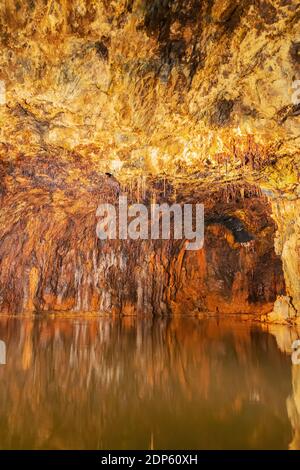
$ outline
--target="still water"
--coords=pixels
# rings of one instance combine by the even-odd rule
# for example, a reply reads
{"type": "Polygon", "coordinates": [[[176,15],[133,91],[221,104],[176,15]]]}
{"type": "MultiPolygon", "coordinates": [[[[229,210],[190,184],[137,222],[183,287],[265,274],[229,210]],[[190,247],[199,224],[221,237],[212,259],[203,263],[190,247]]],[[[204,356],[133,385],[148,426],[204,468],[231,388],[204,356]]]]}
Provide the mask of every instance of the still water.
{"type": "Polygon", "coordinates": [[[147,319],[128,317],[121,319],[103,318],[61,318],[23,319],[2,317],[0,321],[0,339],[6,344],[6,364],[0,365],[0,449],[281,449],[300,448],[300,365],[292,365],[290,345],[300,335],[295,329],[279,326],[265,326],[230,320],[185,318],[147,319]]]}

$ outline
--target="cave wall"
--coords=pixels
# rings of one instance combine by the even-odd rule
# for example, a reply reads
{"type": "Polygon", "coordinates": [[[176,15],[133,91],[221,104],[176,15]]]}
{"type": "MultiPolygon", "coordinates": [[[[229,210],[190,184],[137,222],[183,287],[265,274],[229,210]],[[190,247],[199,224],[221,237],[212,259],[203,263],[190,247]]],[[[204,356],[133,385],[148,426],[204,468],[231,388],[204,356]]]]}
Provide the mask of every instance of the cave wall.
{"type": "Polygon", "coordinates": [[[299,104],[293,103],[294,83],[300,78],[299,39],[300,5],[294,0],[189,0],[185,1],[131,0],[110,1],[104,0],[26,0],[19,2],[8,0],[0,3],[0,79],[6,90],[0,106],[0,311],[9,313],[41,311],[103,311],[131,313],[137,310],[147,313],[196,310],[233,312],[265,313],[273,309],[283,319],[299,313],[299,169],[299,104]],[[99,201],[116,200],[118,188],[129,188],[140,177],[142,181],[167,179],[173,192],[173,200],[195,202],[205,200],[208,218],[207,243],[202,252],[183,255],[181,246],[171,243],[114,243],[104,246],[95,238],[96,210],[99,201]],[[222,188],[236,187],[245,194],[249,185],[259,188],[242,201],[230,200],[222,188]],[[254,236],[250,244],[237,239],[229,222],[230,217],[244,225],[244,230],[254,236]],[[275,200],[261,198],[260,190],[277,195],[275,200]],[[107,171],[116,177],[112,182],[106,175],[107,171]],[[253,216],[250,201],[257,204],[253,216]],[[276,226],[276,254],[273,248],[276,226]]]}
{"type": "Polygon", "coordinates": [[[171,262],[171,271],[169,295],[173,311],[177,313],[195,312],[248,313],[260,315],[271,312],[276,298],[285,294],[285,283],[280,256],[275,253],[274,244],[276,226],[271,217],[271,206],[267,198],[263,196],[258,188],[251,186],[229,186],[220,189],[215,193],[202,196],[205,207],[205,234],[203,250],[195,251],[185,251],[183,247],[171,262]]]}
{"type": "Polygon", "coordinates": [[[278,299],[277,312],[284,317],[292,317],[296,315],[300,312],[300,221],[299,217],[300,211],[300,201],[295,197],[285,198],[279,197],[272,201],[272,207],[273,215],[278,227],[275,240],[275,247],[277,254],[281,256],[287,292],[287,297],[278,299]]]}
{"type": "Polygon", "coordinates": [[[130,203],[139,201],[148,204],[155,198],[157,202],[172,202],[175,190],[170,182],[154,180],[146,184],[142,192],[137,181],[137,187],[122,187],[113,176],[92,172],[88,160],[74,153],[49,163],[47,156],[42,154],[37,157],[19,158],[12,163],[9,158],[0,166],[4,174],[1,196],[0,261],[0,311],[4,313],[91,312],[117,314],[153,314],[209,312],[262,314],[271,311],[277,296],[286,294],[280,257],[274,251],[275,224],[272,218],[268,200],[256,186],[228,185],[213,190],[193,189],[181,197],[181,202],[203,203],[205,208],[205,238],[203,250],[186,252],[183,240],[99,240],[96,235],[97,218],[96,211],[100,203],[117,203],[119,194],[126,194],[130,203]]]}

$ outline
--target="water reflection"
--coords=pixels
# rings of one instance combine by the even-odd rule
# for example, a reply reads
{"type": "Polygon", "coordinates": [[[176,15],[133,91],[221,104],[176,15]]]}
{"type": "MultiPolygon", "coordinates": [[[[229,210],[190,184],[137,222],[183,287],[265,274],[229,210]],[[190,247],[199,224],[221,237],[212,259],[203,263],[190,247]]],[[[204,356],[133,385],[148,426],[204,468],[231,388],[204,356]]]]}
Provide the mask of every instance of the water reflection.
{"type": "MultiPolygon", "coordinates": [[[[289,445],[289,449],[294,450],[300,450],[300,365],[292,364],[292,389],[290,394],[287,399],[287,409],[293,432],[292,440],[289,445]]],[[[285,353],[291,354],[292,351],[291,346],[300,336],[300,327],[284,328],[278,325],[268,325],[268,331],[275,336],[277,344],[280,350],[285,353]]]]}
{"type": "Polygon", "coordinates": [[[146,319],[127,317],[122,319],[103,318],[99,319],[35,319],[1,318],[0,323],[0,337],[6,344],[6,365],[0,366],[0,448],[61,449],[160,449],[175,448],[179,449],[270,448],[300,448],[300,366],[292,366],[289,349],[292,341],[281,337],[291,335],[291,330],[280,326],[268,331],[258,325],[226,320],[186,318],[146,319]]]}

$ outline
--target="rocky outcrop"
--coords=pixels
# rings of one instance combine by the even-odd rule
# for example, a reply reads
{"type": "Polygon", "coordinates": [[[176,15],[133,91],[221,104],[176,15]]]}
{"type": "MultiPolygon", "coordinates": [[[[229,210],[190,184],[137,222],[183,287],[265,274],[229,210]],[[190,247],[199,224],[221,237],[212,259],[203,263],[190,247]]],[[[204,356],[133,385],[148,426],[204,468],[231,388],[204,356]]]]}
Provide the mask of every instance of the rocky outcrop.
{"type": "Polygon", "coordinates": [[[295,197],[282,197],[274,200],[272,204],[273,217],[276,221],[278,227],[275,240],[275,250],[282,260],[287,293],[287,297],[279,299],[275,311],[278,315],[286,318],[295,317],[300,311],[300,200],[295,197]]]}

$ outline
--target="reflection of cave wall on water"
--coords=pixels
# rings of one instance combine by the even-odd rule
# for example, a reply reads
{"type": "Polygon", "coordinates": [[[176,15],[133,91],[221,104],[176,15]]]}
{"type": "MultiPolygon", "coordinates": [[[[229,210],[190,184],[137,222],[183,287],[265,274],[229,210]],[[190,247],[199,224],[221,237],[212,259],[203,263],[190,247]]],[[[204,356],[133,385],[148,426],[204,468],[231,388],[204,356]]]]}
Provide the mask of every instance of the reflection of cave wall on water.
{"type": "MultiPolygon", "coordinates": [[[[205,203],[205,247],[199,251],[185,251],[181,240],[129,240],[101,241],[96,238],[96,210],[99,202],[117,202],[120,188],[116,180],[108,175],[96,175],[88,170],[88,163],[74,159],[72,164],[56,163],[52,173],[51,163],[41,158],[33,163],[22,160],[11,169],[11,179],[7,179],[2,195],[2,204],[6,207],[5,222],[1,227],[0,260],[0,311],[11,313],[57,311],[162,314],[168,313],[221,312],[263,313],[270,311],[277,296],[285,292],[281,261],[274,251],[275,224],[272,218],[268,201],[255,187],[243,184],[222,186],[217,190],[205,190],[196,187],[187,192],[177,188],[177,200],[182,203],[205,203]],[[79,169],[86,179],[85,183],[75,187],[71,176],[79,169]],[[27,195],[24,200],[24,187],[27,195]]],[[[163,183],[156,179],[139,194],[140,202],[150,203],[154,193],[157,202],[173,202],[174,190],[171,183],[163,183]]],[[[136,202],[137,192],[122,189],[128,196],[129,203],[136,202]]]]}
{"type": "MultiPolygon", "coordinates": [[[[4,386],[0,387],[0,401],[6,405],[0,408],[0,419],[8,425],[0,428],[1,448],[45,448],[66,449],[99,448],[99,442],[104,449],[117,446],[116,442],[141,442],[140,447],[149,447],[153,433],[156,448],[172,448],[174,441],[173,429],[177,429],[175,446],[196,449],[235,448],[239,444],[239,448],[286,448],[292,439],[289,417],[295,432],[300,429],[295,408],[300,403],[291,387],[291,358],[279,350],[274,337],[265,333],[260,326],[250,323],[238,324],[230,319],[202,321],[195,318],[142,318],[134,317],[97,319],[93,318],[66,319],[62,318],[25,319],[21,322],[16,318],[0,318],[0,336],[6,342],[9,352],[8,364],[0,370],[4,386]],[[64,415],[64,426],[57,426],[57,416],[64,415]],[[286,403],[288,395],[293,402],[287,416],[286,403]],[[228,433],[228,429],[239,429],[234,433],[228,433]],[[218,432],[208,431],[217,426],[218,432]]],[[[299,440],[294,440],[294,447],[299,448],[299,440]]],[[[298,387],[294,377],[293,389],[298,387]]],[[[278,330],[279,339],[284,334],[278,330]]]]}

